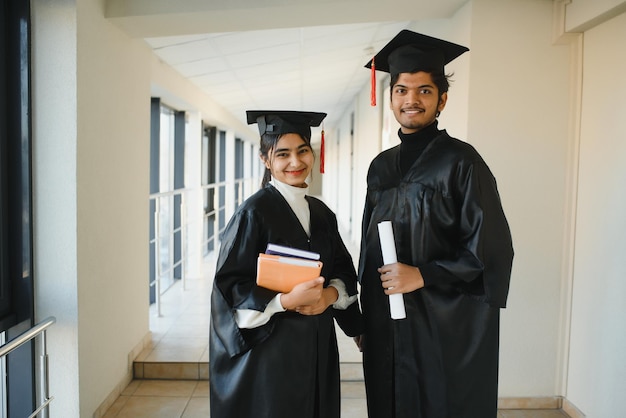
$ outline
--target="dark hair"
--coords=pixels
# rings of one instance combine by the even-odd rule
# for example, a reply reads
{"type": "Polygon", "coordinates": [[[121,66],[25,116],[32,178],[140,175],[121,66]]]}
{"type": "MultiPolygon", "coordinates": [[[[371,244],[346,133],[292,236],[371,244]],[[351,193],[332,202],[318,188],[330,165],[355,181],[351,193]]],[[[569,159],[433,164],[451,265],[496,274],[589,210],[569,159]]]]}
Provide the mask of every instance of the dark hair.
{"type": "MultiPolygon", "coordinates": [[[[442,94],[448,91],[453,74],[449,74],[447,75],[440,71],[420,70],[430,74],[436,87],[437,87],[438,91],[439,98],[441,98],[442,94]]],[[[390,82],[391,92],[393,91],[393,86],[396,84],[400,74],[395,74],[397,75],[392,75],[390,82]]]]}
{"type": "MultiPolygon", "coordinates": [[[[283,134],[274,134],[266,133],[261,135],[260,142],[260,147],[259,151],[260,155],[264,161],[268,161],[271,165],[269,154],[272,149],[274,149],[277,143],[280,139],[283,134]]],[[[263,188],[268,184],[271,179],[271,170],[266,167],[265,168],[261,185],[261,188],[263,188]]],[[[298,134],[305,142],[308,146],[312,149],[310,141],[310,137],[305,137],[299,134],[298,134]]]]}

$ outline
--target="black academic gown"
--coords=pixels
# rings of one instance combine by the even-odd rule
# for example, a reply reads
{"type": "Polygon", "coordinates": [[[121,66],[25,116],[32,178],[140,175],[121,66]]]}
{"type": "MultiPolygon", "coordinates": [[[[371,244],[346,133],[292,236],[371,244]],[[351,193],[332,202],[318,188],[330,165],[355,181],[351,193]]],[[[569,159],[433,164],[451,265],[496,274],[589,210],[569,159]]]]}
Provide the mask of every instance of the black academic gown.
{"type": "Polygon", "coordinates": [[[340,237],[334,213],[318,199],[306,196],[310,210],[310,239],[281,193],[269,185],[253,195],[240,206],[227,226],[222,239],[212,294],[209,356],[210,366],[210,406],[212,418],[295,418],[338,418],[340,413],[339,361],[333,317],[349,336],[359,335],[363,330],[358,303],[354,303],[345,311],[328,308],[322,315],[306,316],[291,312],[275,313],[267,324],[253,329],[239,329],[234,318],[235,309],[249,309],[263,311],[277,292],[255,286],[256,266],[258,254],[264,252],[268,242],[318,252],[324,265],[321,274],[326,280],[325,287],[331,278],[339,278],[344,282],[349,295],[356,295],[356,274],[351,257],[340,237]]]}
{"type": "Polygon", "coordinates": [[[445,131],[439,131],[403,177],[400,171],[400,146],[382,152],[372,161],[368,175],[368,188],[364,213],[359,274],[362,308],[366,326],[364,346],[364,366],[369,418],[496,418],[497,412],[498,345],[499,341],[499,308],[504,307],[507,298],[513,253],[510,231],[502,209],[494,177],[478,153],[468,144],[450,137],[445,131]],[[377,268],[383,265],[377,224],[385,220],[392,221],[399,262],[419,267],[424,277],[426,287],[404,295],[407,318],[403,320],[390,320],[388,297],[384,294],[377,268]]]}

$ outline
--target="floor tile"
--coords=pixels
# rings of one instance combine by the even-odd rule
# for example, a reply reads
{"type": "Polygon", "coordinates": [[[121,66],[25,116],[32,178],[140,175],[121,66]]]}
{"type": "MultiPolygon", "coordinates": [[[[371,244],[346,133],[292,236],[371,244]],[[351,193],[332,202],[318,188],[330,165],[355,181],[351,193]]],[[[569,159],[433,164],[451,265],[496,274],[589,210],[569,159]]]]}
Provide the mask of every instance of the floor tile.
{"type": "Polygon", "coordinates": [[[199,347],[178,347],[180,348],[172,347],[171,348],[157,347],[151,351],[149,355],[142,361],[147,362],[199,362],[206,348],[201,346],[199,347]]]}
{"type": "Polygon", "coordinates": [[[132,396],[135,392],[141,383],[141,381],[137,380],[132,380],[122,392],[122,395],[128,396],[132,396]]]}
{"type": "Polygon", "coordinates": [[[209,382],[207,381],[199,381],[192,395],[194,397],[209,397],[209,382]]]}
{"type": "Polygon", "coordinates": [[[167,335],[163,337],[153,349],[174,348],[201,348],[203,349],[207,347],[208,343],[208,338],[198,337],[174,337],[170,335],[167,335]]]}
{"type": "Polygon", "coordinates": [[[367,417],[367,409],[366,404],[364,399],[342,399],[341,406],[341,418],[363,418],[367,417]]]}
{"type": "Polygon", "coordinates": [[[363,382],[341,382],[341,395],[342,399],[360,399],[365,400],[365,387],[363,382]]]}
{"type": "Polygon", "coordinates": [[[199,379],[202,380],[209,380],[209,368],[208,359],[204,360],[199,363],[198,362],[198,367],[199,379]]]}
{"type": "Polygon", "coordinates": [[[196,397],[198,398],[193,398],[189,401],[181,418],[205,418],[209,417],[209,397],[196,397]]]}
{"type": "Polygon", "coordinates": [[[499,417],[504,418],[566,418],[569,416],[562,411],[557,409],[547,410],[531,410],[528,409],[524,410],[499,410],[499,417]]]}
{"type": "Polygon", "coordinates": [[[133,396],[150,396],[173,397],[191,397],[198,383],[197,381],[186,381],[182,380],[178,381],[152,380],[144,380],[140,382],[139,386],[134,393],[133,396]]]}
{"type": "Polygon", "coordinates": [[[122,395],[118,397],[118,398],[109,408],[106,412],[102,417],[103,418],[112,418],[116,417],[123,408],[130,398],[130,396],[122,395]]]}
{"type": "Polygon", "coordinates": [[[116,418],[177,418],[181,416],[188,402],[188,398],[184,397],[158,397],[152,396],[148,397],[136,396],[132,396],[126,403],[116,416],[116,418]]]}
{"type": "Polygon", "coordinates": [[[190,380],[196,380],[199,378],[198,365],[197,363],[181,363],[174,362],[170,363],[143,363],[144,373],[143,377],[146,379],[167,379],[190,380]]]}

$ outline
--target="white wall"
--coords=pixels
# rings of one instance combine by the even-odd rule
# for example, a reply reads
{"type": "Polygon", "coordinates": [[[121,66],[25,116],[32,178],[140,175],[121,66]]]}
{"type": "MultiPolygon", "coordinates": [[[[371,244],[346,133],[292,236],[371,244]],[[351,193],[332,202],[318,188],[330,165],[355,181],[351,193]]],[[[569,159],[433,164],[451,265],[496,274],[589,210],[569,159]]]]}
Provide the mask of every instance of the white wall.
{"type": "Polygon", "coordinates": [[[50,333],[50,393],[56,398],[51,407],[51,415],[68,416],[89,416],[99,404],[128,373],[128,355],[147,332],[147,251],[146,242],[148,127],[149,114],[145,102],[149,95],[147,50],[125,40],[105,22],[92,17],[99,14],[86,3],[79,9],[69,2],[33,2],[33,39],[34,89],[33,93],[34,169],[36,301],[37,319],[53,314],[59,320],[50,333]]]}
{"type": "Polygon", "coordinates": [[[90,417],[113,394],[122,390],[131,378],[131,362],[149,336],[148,288],[150,97],[158,92],[169,103],[193,112],[194,126],[199,127],[199,117],[226,130],[232,140],[234,130],[241,138],[259,140],[253,130],[243,125],[171,70],[158,61],[142,40],[133,40],[104,18],[103,0],[50,2],[36,0],[32,2],[33,20],[33,131],[34,247],[35,253],[36,313],[38,321],[52,314],[58,321],[49,333],[50,371],[51,416],[90,417]]]}
{"type": "Polygon", "coordinates": [[[624,262],[626,223],[626,196],[624,192],[626,181],[626,168],[624,164],[626,128],[626,81],[622,76],[626,71],[626,12],[619,16],[584,33],[584,73],[581,129],[579,199],[576,232],[574,287],[572,307],[571,343],[567,398],[590,418],[616,417],[623,414],[622,398],[626,390],[626,334],[624,326],[626,322],[626,305],[623,300],[626,293],[626,266],[624,262]]]}
{"type": "MultiPolygon", "coordinates": [[[[382,129],[382,96],[378,94],[377,101],[378,105],[374,108],[370,103],[370,88],[368,83],[357,97],[354,104],[355,114],[355,140],[353,170],[353,188],[351,196],[353,201],[352,212],[353,226],[351,235],[354,242],[359,244],[361,235],[362,217],[367,187],[366,180],[370,162],[381,151],[381,138],[380,133],[382,129]]],[[[378,74],[379,85],[384,82],[378,74]]],[[[354,261],[358,261],[358,256],[354,261]]]]}
{"type": "Polygon", "coordinates": [[[72,1],[68,0],[53,3],[43,0],[32,1],[32,71],[33,178],[33,228],[35,303],[36,322],[55,315],[57,322],[48,333],[48,348],[50,359],[50,394],[56,398],[51,405],[51,416],[79,417],[78,304],[77,216],[77,129],[76,113],[77,109],[76,26],[76,11],[72,1]]]}
{"type": "Polygon", "coordinates": [[[81,416],[89,416],[116,384],[127,375],[130,367],[128,355],[146,334],[149,327],[148,308],[148,251],[149,221],[148,212],[150,136],[149,81],[146,76],[150,71],[150,52],[141,42],[131,41],[113,25],[102,18],[100,2],[78,2],[77,25],[77,162],[77,223],[79,370],[80,404],[81,416]]]}
{"type": "Polygon", "coordinates": [[[563,237],[566,220],[563,215],[565,205],[568,137],[569,69],[569,47],[552,45],[552,5],[547,1],[477,0],[473,2],[471,69],[469,99],[469,124],[468,139],[483,155],[497,179],[505,211],[511,227],[515,251],[515,256],[508,308],[502,311],[500,396],[548,396],[563,395],[557,374],[562,357],[559,338],[562,284],[562,261],[565,256],[563,237]]]}
{"type": "MultiPolygon", "coordinates": [[[[347,118],[343,118],[338,127],[333,132],[335,134],[329,137],[329,141],[332,142],[332,154],[327,154],[327,159],[331,159],[334,162],[332,171],[326,170],[325,176],[331,179],[332,184],[332,188],[330,201],[334,204],[335,210],[339,223],[346,229],[350,228],[353,201],[350,197],[352,180],[351,159],[350,155],[352,151],[351,136],[350,113],[347,118]]],[[[328,193],[325,189],[324,194],[328,197],[328,193]]]]}
{"type": "Polygon", "coordinates": [[[593,27],[617,15],[626,11],[626,1],[622,0],[557,0],[558,3],[567,3],[567,15],[566,30],[570,32],[580,32],[593,27]]]}

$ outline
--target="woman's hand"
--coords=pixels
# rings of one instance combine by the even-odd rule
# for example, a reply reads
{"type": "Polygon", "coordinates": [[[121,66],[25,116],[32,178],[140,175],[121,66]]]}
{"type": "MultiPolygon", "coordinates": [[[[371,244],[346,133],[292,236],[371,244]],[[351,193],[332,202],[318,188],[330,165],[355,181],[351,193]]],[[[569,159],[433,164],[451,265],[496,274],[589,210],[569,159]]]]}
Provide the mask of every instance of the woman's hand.
{"type": "Polygon", "coordinates": [[[317,302],[315,303],[300,306],[296,308],[297,312],[304,315],[317,315],[322,313],[332,304],[337,301],[338,297],[338,292],[336,288],[332,286],[328,286],[327,288],[323,288],[321,296],[317,302]]]}
{"type": "Polygon", "coordinates": [[[338,299],[338,295],[337,290],[333,287],[323,288],[324,278],[320,277],[297,285],[288,293],[282,294],[280,301],[283,307],[288,310],[295,311],[304,315],[316,315],[323,312],[338,299]]]}

